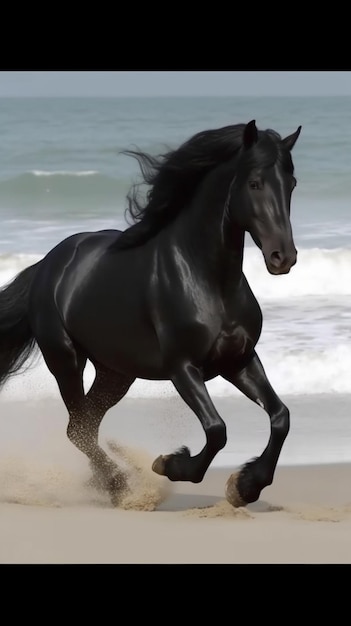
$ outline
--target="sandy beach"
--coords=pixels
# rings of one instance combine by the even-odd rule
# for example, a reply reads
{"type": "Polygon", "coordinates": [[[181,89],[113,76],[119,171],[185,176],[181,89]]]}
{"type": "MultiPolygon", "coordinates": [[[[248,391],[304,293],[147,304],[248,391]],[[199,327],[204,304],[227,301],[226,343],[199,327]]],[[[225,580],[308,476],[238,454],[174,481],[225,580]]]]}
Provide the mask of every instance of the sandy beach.
{"type": "Polygon", "coordinates": [[[214,564],[297,563],[304,564],[351,563],[351,499],[349,489],[351,473],[351,466],[342,465],[326,467],[281,468],[277,473],[274,486],[267,488],[262,499],[244,509],[233,510],[223,498],[223,486],[228,472],[224,470],[212,470],[202,485],[179,485],[155,511],[124,510],[90,506],[49,507],[4,503],[0,505],[1,524],[0,563],[65,564],[99,564],[103,563],[130,564],[214,564]]]}
{"type": "MultiPolygon", "coordinates": [[[[263,490],[260,500],[244,508],[234,509],[224,499],[225,482],[236,467],[215,467],[210,469],[201,484],[173,483],[153,473],[150,468],[154,456],[148,445],[124,445],[120,450],[129,469],[132,491],[119,508],[112,508],[107,497],[91,485],[89,468],[85,458],[67,440],[65,432],[67,417],[60,401],[2,402],[0,426],[1,441],[0,480],[0,564],[163,564],[182,563],[187,564],[323,563],[351,563],[351,463],[290,466],[278,465],[273,485],[263,490]]],[[[113,457],[116,440],[109,432],[109,424],[115,423],[113,409],[111,422],[108,416],[103,438],[113,457]]],[[[136,404],[131,399],[119,413],[136,410],[136,404]]],[[[150,442],[159,433],[149,427],[150,442]]],[[[164,451],[157,442],[157,452],[164,451]]],[[[159,400],[153,407],[163,405],[159,400]]]]}

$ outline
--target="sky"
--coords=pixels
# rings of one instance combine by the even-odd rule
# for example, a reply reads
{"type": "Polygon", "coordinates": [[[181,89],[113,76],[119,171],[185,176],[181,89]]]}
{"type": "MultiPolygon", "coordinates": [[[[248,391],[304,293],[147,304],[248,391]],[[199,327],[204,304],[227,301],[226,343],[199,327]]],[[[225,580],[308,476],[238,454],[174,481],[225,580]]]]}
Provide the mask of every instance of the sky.
{"type": "Polygon", "coordinates": [[[351,71],[0,71],[0,97],[109,97],[208,96],[300,96],[337,95],[351,95],[351,71]]]}

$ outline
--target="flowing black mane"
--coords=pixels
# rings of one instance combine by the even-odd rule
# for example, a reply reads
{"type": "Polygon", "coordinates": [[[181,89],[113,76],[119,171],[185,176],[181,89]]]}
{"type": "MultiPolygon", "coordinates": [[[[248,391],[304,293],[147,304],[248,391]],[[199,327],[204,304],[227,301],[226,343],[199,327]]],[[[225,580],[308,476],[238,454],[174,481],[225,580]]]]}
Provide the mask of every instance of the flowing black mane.
{"type": "MultiPolygon", "coordinates": [[[[215,167],[234,158],[242,146],[245,124],[238,124],[199,132],[178,148],[161,155],[153,156],[138,150],[126,150],[121,153],[138,159],[143,181],[133,184],[127,196],[128,205],[125,216],[134,223],[121,234],[112,247],[120,249],[136,247],[149,240],[174,219],[190,201],[198,186],[207,174],[215,167]],[[143,183],[149,186],[146,197],[141,198],[140,187],[143,183]]],[[[292,171],[292,163],[289,150],[284,150],[280,134],[269,129],[265,131],[258,131],[258,142],[241,162],[242,168],[266,167],[274,164],[278,159],[282,160],[283,168],[292,171]]]]}

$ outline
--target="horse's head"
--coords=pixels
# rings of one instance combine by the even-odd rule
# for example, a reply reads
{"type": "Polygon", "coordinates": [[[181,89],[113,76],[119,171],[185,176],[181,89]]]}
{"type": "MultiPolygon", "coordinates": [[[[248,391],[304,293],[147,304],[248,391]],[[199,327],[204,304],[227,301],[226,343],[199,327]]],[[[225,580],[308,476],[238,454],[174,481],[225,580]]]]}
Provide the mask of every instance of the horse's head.
{"type": "Polygon", "coordinates": [[[297,252],[294,244],[290,219],[290,205],[292,192],[297,183],[293,175],[294,168],[291,156],[291,151],[297,140],[301,130],[301,126],[292,134],[283,139],[273,131],[257,131],[254,119],[244,127],[242,147],[237,163],[237,171],[232,184],[228,207],[231,215],[244,229],[250,233],[255,243],[262,251],[268,271],[272,274],[284,274],[289,272],[291,268],[296,262],[297,252]]]}

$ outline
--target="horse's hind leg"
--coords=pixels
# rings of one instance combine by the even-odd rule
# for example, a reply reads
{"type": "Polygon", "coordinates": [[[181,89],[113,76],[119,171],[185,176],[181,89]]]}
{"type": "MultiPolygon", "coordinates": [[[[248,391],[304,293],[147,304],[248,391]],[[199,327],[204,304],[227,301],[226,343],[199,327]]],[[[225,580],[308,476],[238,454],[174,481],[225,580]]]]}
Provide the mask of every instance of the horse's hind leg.
{"type": "MultiPolygon", "coordinates": [[[[95,363],[96,374],[95,379],[86,397],[89,407],[90,414],[93,418],[90,425],[91,435],[98,445],[98,433],[100,424],[107,411],[124,397],[135,379],[127,377],[112,371],[102,365],[95,363]]],[[[101,468],[92,461],[92,468],[98,479],[99,483],[103,486],[105,481],[104,472],[104,467],[101,468]]],[[[69,436],[75,438],[75,430],[79,425],[79,421],[70,418],[69,429],[69,436]]]]}
{"type": "Polygon", "coordinates": [[[52,333],[50,342],[40,337],[36,339],[49,369],[56,379],[61,395],[69,414],[69,422],[67,430],[68,437],[73,444],[88,457],[94,470],[98,473],[100,481],[108,491],[111,497],[113,504],[117,504],[119,497],[127,487],[124,474],[98,444],[98,432],[101,421],[107,410],[120,399],[124,396],[133,380],[120,377],[118,375],[98,367],[96,378],[89,393],[85,396],[83,384],[83,373],[86,362],[86,358],[74,344],[62,326],[52,333]],[[55,343],[51,340],[55,336],[55,343]]]}

